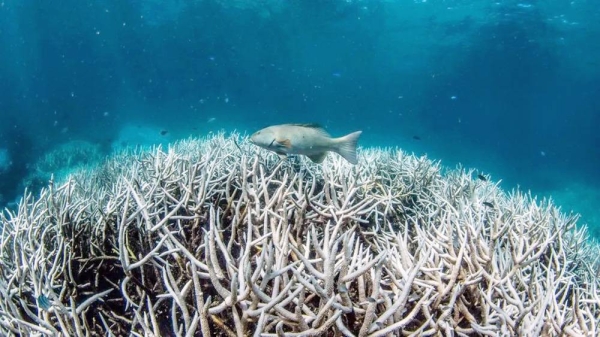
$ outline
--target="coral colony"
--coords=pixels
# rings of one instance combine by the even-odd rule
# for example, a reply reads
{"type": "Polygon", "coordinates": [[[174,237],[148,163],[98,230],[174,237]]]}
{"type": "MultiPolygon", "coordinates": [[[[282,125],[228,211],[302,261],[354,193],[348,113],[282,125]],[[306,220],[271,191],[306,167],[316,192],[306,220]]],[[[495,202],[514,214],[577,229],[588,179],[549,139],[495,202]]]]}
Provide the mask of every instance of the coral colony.
{"type": "Polygon", "coordinates": [[[62,181],[53,181],[37,198],[26,194],[17,211],[6,211],[1,219],[0,256],[0,335],[27,336],[343,336],[499,336],[600,336],[599,249],[587,237],[586,230],[575,226],[576,217],[562,214],[552,203],[517,192],[506,194],[489,179],[477,179],[472,171],[456,170],[442,174],[440,164],[395,150],[369,149],[359,150],[359,164],[354,166],[331,154],[320,166],[303,157],[282,161],[270,152],[259,149],[237,135],[215,134],[204,139],[180,141],[165,151],[160,148],[119,154],[98,168],[78,171],[62,181]]]}

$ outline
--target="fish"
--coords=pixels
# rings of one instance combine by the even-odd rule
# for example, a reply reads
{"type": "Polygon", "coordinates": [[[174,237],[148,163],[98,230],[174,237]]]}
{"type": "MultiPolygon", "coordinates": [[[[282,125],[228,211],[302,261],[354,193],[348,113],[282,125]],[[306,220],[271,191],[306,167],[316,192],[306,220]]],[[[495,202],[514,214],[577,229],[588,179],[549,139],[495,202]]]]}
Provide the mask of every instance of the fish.
{"type": "Polygon", "coordinates": [[[42,294],[37,298],[38,306],[44,310],[47,311],[52,307],[52,305],[49,299],[44,295],[42,294]]]}
{"type": "Polygon", "coordinates": [[[350,163],[354,165],[358,163],[356,151],[358,140],[363,131],[356,131],[342,137],[336,138],[332,138],[324,128],[317,124],[282,124],[267,127],[260,130],[251,135],[250,142],[260,147],[274,152],[279,155],[281,159],[287,159],[288,155],[294,154],[307,156],[310,160],[316,163],[322,163],[329,152],[337,153],[350,163]]]}

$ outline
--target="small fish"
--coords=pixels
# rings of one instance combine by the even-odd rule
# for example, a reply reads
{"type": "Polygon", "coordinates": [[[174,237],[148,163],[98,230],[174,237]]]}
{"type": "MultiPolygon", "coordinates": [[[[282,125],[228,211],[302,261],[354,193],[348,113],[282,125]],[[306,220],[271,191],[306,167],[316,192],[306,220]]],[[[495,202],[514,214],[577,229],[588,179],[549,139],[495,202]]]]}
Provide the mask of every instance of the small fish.
{"type": "Polygon", "coordinates": [[[488,201],[482,203],[483,205],[488,207],[490,208],[494,208],[494,204],[490,202],[486,202],[488,201]]]}
{"type": "Polygon", "coordinates": [[[166,130],[161,130],[160,133],[160,135],[164,136],[169,132],[166,130]]]}
{"type": "Polygon", "coordinates": [[[46,296],[42,294],[43,295],[38,296],[37,300],[38,304],[39,307],[46,311],[48,311],[51,307],[52,305],[50,301],[46,296]]]}
{"type": "Polygon", "coordinates": [[[412,138],[415,140],[421,140],[421,137],[416,135],[415,134],[412,138]]]}
{"type": "Polygon", "coordinates": [[[478,180],[479,179],[483,181],[487,181],[488,179],[482,174],[478,174],[477,178],[478,176],[478,180]]]}
{"type": "Polygon", "coordinates": [[[350,163],[354,165],[358,163],[356,152],[357,141],[363,131],[357,131],[339,138],[332,138],[321,126],[314,124],[282,124],[268,127],[258,131],[250,137],[250,141],[254,144],[258,146],[277,153],[282,159],[286,159],[287,155],[294,154],[305,155],[311,160],[316,163],[322,163],[329,151],[337,153],[350,163]]]}

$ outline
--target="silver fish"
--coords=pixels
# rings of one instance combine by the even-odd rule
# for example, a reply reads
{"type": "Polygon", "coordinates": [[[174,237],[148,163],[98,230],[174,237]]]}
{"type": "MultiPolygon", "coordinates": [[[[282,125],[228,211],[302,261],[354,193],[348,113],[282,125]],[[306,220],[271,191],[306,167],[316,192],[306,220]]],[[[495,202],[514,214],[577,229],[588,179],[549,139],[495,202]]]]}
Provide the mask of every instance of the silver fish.
{"type": "Polygon", "coordinates": [[[316,163],[322,163],[329,151],[337,153],[353,165],[358,163],[356,152],[357,141],[363,131],[357,131],[342,137],[336,138],[332,138],[321,126],[314,124],[281,124],[267,127],[254,133],[250,138],[251,143],[276,153],[283,159],[287,158],[287,155],[292,154],[304,155],[316,163]]]}

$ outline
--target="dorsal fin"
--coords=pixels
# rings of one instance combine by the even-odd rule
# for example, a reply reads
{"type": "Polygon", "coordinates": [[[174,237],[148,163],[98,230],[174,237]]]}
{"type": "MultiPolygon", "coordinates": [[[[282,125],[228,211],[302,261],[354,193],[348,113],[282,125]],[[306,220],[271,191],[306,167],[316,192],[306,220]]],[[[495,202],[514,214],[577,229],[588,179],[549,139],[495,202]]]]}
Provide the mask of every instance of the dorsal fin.
{"type": "Polygon", "coordinates": [[[319,131],[323,136],[330,137],[329,133],[319,124],[315,123],[308,123],[304,124],[299,123],[295,124],[291,124],[289,125],[295,126],[308,128],[313,129],[319,131]]]}
{"type": "Polygon", "coordinates": [[[321,129],[325,130],[324,129],[320,124],[316,123],[295,123],[290,125],[305,127],[310,128],[321,129]]]}

